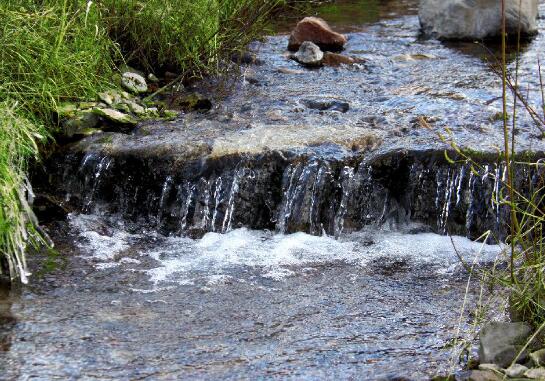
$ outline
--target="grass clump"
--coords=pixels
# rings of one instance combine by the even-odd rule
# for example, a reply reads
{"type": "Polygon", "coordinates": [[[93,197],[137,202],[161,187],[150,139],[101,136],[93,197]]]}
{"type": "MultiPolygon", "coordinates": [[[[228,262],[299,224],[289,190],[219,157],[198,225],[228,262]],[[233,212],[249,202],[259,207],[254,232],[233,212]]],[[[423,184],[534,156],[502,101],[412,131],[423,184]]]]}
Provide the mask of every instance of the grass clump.
{"type": "Polygon", "coordinates": [[[0,84],[0,260],[6,264],[11,278],[18,276],[25,282],[27,277],[24,255],[28,245],[36,245],[44,242],[26,196],[31,190],[26,175],[28,160],[38,159],[39,143],[43,143],[51,130],[55,130],[54,114],[60,102],[81,99],[94,99],[98,91],[108,86],[112,75],[116,46],[107,36],[105,31],[98,24],[98,12],[67,1],[47,1],[39,2],[19,0],[2,2],[0,7],[0,76],[3,80],[0,84]]]}
{"type": "Polygon", "coordinates": [[[177,73],[190,73],[198,76],[212,71],[218,68],[223,58],[246,47],[248,43],[262,33],[264,22],[270,11],[278,4],[280,0],[149,0],[144,2],[135,0],[104,0],[99,4],[104,18],[104,23],[112,39],[118,43],[128,64],[150,72],[160,72],[169,71],[177,73]]]}
{"type": "MultiPolygon", "coordinates": [[[[24,284],[27,280],[25,257],[25,251],[28,244],[37,245],[44,242],[42,235],[37,231],[37,221],[29,205],[32,192],[25,175],[29,158],[38,158],[38,146],[36,142],[44,139],[45,133],[43,126],[22,116],[20,107],[14,102],[5,102],[0,102],[0,254],[4,256],[7,264],[7,269],[12,277],[19,275],[24,284]]],[[[0,266],[0,274],[3,275],[2,266],[0,266]]]]}
{"type": "Polygon", "coordinates": [[[101,27],[98,10],[93,7],[87,8],[82,4],[58,0],[52,0],[40,2],[20,0],[0,4],[0,76],[2,80],[0,87],[0,100],[15,100],[25,112],[51,126],[53,112],[61,102],[82,99],[95,99],[96,93],[110,85],[116,54],[116,44],[109,39],[105,30],[101,27]]]}

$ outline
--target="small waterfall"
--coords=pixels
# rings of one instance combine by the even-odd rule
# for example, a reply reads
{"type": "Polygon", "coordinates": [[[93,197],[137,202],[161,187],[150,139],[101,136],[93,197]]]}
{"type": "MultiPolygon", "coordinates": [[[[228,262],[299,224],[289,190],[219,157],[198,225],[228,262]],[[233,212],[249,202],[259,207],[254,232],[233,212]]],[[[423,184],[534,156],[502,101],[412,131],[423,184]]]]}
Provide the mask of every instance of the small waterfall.
{"type": "Polygon", "coordinates": [[[348,209],[348,205],[349,199],[351,195],[351,190],[353,187],[352,180],[353,182],[355,171],[353,167],[346,166],[342,169],[340,181],[340,185],[342,190],[342,196],[337,212],[335,213],[334,228],[334,236],[339,237],[343,233],[344,227],[345,217],[348,209]]]}
{"type": "MultiPolygon", "coordinates": [[[[289,160],[281,155],[271,155],[202,161],[191,163],[175,168],[140,159],[120,160],[102,154],[90,153],[72,162],[73,171],[65,171],[55,184],[67,201],[86,213],[96,210],[117,214],[140,225],[149,225],[166,234],[203,234],[210,231],[222,233],[244,226],[255,229],[273,229],[282,233],[305,232],[317,235],[326,233],[335,237],[360,229],[366,225],[387,223],[399,225],[411,221],[420,222],[443,234],[467,235],[476,238],[489,229],[497,238],[505,237],[505,223],[509,216],[501,202],[506,195],[504,188],[506,173],[505,166],[500,164],[485,164],[477,170],[468,164],[453,165],[442,159],[442,153],[416,156],[404,155],[392,155],[373,159],[326,160],[314,157],[295,157],[289,160]]],[[[537,169],[527,170],[516,180],[525,187],[524,181],[537,184],[542,178],[537,169]]]]}

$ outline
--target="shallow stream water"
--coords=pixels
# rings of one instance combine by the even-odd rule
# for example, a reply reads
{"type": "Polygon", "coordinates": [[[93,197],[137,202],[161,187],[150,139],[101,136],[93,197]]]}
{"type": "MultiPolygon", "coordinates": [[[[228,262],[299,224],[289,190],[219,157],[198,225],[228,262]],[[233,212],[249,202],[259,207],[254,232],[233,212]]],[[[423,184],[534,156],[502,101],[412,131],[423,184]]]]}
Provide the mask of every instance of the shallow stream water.
{"type": "MultiPolygon", "coordinates": [[[[0,289],[0,379],[166,380],[189,379],[404,379],[424,380],[436,374],[461,369],[451,345],[457,339],[472,339],[471,315],[459,313],[466,297],[470,310],[475,305],[479,290],[473,282],[467,294],[468,275],[461,265],[458,254],[482,267],[492,264],[502,247],[477,243],[463,237],[448,237],[432,233],[428,227],[405,221],[369,226],[358,232],[339,232],[336,238],[325,234],[296,232],[292,234],[236,227],[223,234],[208,231],[201,239],[162,235],[151,229],[135,228],[119,217],[101,214],[98,207],[90,214],[70,214],[67,222],[53,222],[46,227],[57,244],[58,255],[40,255],[31,259],[32,280],[30,286],[0,289]]],[[[237,95],[226,99],[221,108],[240,124],[256,120],[268,123],[265,127],[233,132],[214,147],[220,151],[260,145],[284,147],[306,138],[305,130],[292,136],[284,118],[294,125],[308,125],[308,150],[324,143],[315,153],[336,156],[328,150],[327,139],[365,127],[384,134],[383,149],[438,147],[432,133],[415,129],[415,117],[429,115],[437,126],[449,126],[461,140],[488,149],[502,136],[494,118],[499,106],[499,83],[482,57],[486,49],[472,43],[444,44],[419,38],[416,1],[344,1],[314,11],[350,36],[346,53],[368,59],[368,64],[347,69],[325,68],[308,72],[282,55],[288,39],[281,33],[254,47],[266,64],[246,69],[237,95]],[[350,112],[306,110],[302,98],[350,101],[350,112]],[[314,141],[322,125],[326,141],[314,141]]],[[[521,69],[531,99],[537,99],[535,69],[545,41],[543,34],[524,47],[521,69]]],[[[535,130],[528,118],[521,116],[519,135],[523,148],[535,147],[535,130]]],[[[292,21],[277,24],[280,33],[290,29],[292,21]]],[[[162,132],[159,126],[148,135],[162,132]]]]}

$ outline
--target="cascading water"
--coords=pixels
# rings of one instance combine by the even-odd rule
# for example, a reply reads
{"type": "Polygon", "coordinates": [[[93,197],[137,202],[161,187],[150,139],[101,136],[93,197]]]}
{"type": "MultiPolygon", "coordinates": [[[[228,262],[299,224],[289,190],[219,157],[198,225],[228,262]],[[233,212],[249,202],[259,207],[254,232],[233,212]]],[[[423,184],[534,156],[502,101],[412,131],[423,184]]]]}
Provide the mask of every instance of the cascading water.
{"type": "MultiPolygon", "coordinates": [[[[483,163],[482,167],[471,168],[469,164],[451,164],[441,159],[442,153],[423,153],[416,152],[403,155],[356,159],[332,160],[303,156],[285,160],[285,155],[241,156],[221,165],[213,160],[200,163],[196,170],[194,164],[187,165],[196,172],[183,167],[163,174],[147,173],[141,168],[156,168],[153,163],[136,163],[132,169],[108,156],[86,154],[75,167],[76,173],[65,172],[59,179],[58,186],[67,202],[85,213],[92,210],[119,215],[137,224],[152,226],[167,234],[203,234],[207,232],[224,233],[239,227],[273,229],[282,233],[304,232],[316,235],[326,234],[337,237],[344,232],[353,232],[371,224],[422,222],[438,233],[460,234],[475,238],[487,231],[497,240],[504,238],[507,215],[501,202],[505,180],[505,170],[503,165],[483,163]]],[[[527,177],[522,172],[517,181],[528,189],[527,177]]]]}

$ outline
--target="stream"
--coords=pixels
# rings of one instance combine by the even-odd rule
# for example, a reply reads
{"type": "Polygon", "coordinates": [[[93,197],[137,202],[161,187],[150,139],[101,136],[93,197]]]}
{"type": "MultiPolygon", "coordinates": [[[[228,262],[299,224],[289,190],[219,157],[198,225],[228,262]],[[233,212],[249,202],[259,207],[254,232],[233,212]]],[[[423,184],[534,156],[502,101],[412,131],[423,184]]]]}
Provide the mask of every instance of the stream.
{"type": "MultiPolygon", "coordinates": [[[[345,53],[365,61],[349,67],[306,69],[286,57],[287,33],[301,16],[286,17],[275,24],[277,34],[251,46],[262,64],[244,66],[241,75],[227,84],[232,91],[206,113],[190,113],[172,121],[146,121],[130,133],[103,132],[63,148],[46,165],[49,177],[36,182],[35,192],[59,201],[70,212],[65,221],[49,216],[44,227],[56,244],[56,253],[41,252],[30,257],[31,282],[29,286],[0,287],[0,380],[51,380],[308,379],[427,380],[435,375],[461,371],[464,364],[458,357],[459,342],[475,342],[472,312],[481,296],[476,278],[470,278],[459,257],[478,267],[490,267],[501,257],[506,211],[495,203],[505,169],[496,161],[495,148],[501,141],[501,83],[488,65],[496,48],[470,42],[446,43],[420,38],[416,1],[353,1],[313,9],[349,38],[345,53]],[[465,163],[450,164],[443,154],[447,146],[436,137],[448,127],[459,145],[478,151],[482,169],[473,172],[465,163]],[[419,127],[419,116],[426,116],[432,130],[419,127]],[[486,243],[473,241],[485,231],[491,231],[486,243]]],[[[544,33],[523,46],[519,73],[531,103],[539,104],[537,60],[545,48],[544,33]]],[[[545,148],[530,117],[520,112],[517,135],[519,151],[543,152],[545,148]]],[[[530,187],[538,175],[530,169],[515,180],[523,187],[530,187]]],[[[545,19],[539,19],[540,30],[545,30],[545,19]]]]}

